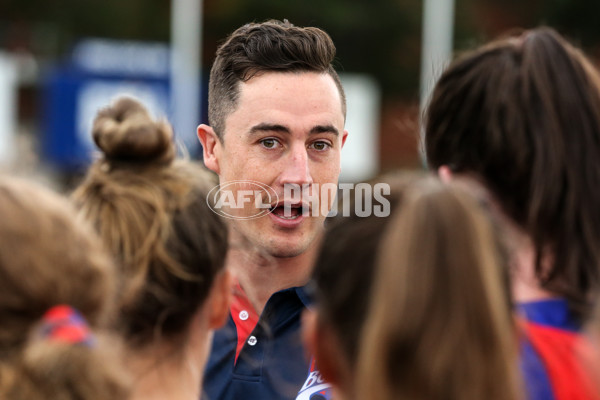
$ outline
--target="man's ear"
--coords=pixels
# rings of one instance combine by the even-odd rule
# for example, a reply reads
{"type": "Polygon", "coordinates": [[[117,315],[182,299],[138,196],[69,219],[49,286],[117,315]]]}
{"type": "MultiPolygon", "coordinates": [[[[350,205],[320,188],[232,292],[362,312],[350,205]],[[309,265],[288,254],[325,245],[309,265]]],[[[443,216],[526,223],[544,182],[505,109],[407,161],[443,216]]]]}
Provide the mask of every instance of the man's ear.
{"type": "Polygon", "coordinates": [[[202,123],[197,129],[197,135],[203,147],[203,159],[206,167],[218,174],[220,173],[219,162],[219,154],[221,143],[217,135],[211,127],[202,123]]]}
{"type": "MultiPolygon", "coordinates": [[[[344,130],[342,135],[341,142],[341,148],[343,148],[347,139],[348,133],[348,131],[346,130],[344,130]]],[[[341,173],[342,166],[340,161],[340,163],[338,173],[338,174],[341,173]]]]}
{"type": "Polygon", "coordinates": [[[226,269],[225,269],[215,277],[208,300],[210,304],[209,308],[209,329],[218,329],[224,325],[227,319],[232,295],[232,280],[231,273],[226,269]]]}
{"type": "Polygon", "coordinates": [[[302,336],[305,347],[316,360],[317,367],[323,379],[327,382],[339,388],[342,384],[342,375],[345,373],[341,369],[342,360],[340,359],[339,346],[331,330],[324,327],[319,323],[317,312],[310,309],[303,311],[302,320],[302,336]]]}
{"type": "Polygon", "coordinates": [[[454,177],[453,175],[454,175],[451,169],[446,165],[443,165],[438,168],[438,175],[441,181],[445,183],[448,183],[452,181],[454,177]]]}

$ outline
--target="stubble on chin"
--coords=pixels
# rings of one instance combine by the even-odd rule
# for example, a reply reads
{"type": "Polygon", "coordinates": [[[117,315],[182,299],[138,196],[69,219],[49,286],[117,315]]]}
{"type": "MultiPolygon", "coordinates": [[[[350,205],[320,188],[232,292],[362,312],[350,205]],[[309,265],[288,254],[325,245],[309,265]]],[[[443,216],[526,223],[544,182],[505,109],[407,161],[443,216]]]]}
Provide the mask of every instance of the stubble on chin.
{"type": "MultiPolygon", "coordinates": [[[[246,224],[249,221],[234,221],[231,226],[230,244],[235,243],[234,247],[245,253],[248,261],[254,263],[267,265],[272,262],[276,262],[276,259],[288,259],[300,256],[313,248],[319,241],[324,230],[324,224],[315,232],[306,232],[295,239],[292,237],[286,237],[286,233],[278,232],[270,233],[263,229],[255,226],[250,226],[246,224]]],[[[294,236],[291,232],[289,236],[294,236]]]]}

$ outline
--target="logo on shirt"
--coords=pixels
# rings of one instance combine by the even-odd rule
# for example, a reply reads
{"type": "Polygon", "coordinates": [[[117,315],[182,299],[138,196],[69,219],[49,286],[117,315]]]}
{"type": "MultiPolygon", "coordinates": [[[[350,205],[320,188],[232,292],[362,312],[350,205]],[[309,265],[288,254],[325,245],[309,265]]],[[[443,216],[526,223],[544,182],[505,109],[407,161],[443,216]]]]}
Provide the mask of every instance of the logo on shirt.
{"type": "Polygon", "coordinates": [[[329,400],[332,398],[330,385],[324,381],[319,371],[315,369],[314,371],[310,371],[308,377],[295,400],[329,400]]]}

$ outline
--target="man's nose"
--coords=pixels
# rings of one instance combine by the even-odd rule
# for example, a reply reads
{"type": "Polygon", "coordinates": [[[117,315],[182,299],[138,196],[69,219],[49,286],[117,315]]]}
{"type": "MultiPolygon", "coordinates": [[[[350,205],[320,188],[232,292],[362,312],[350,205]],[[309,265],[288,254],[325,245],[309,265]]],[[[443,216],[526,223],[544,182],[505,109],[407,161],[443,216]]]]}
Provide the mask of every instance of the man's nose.
{"type": "Polygon", "coordinates": [[[290,184],[299,185],[312,184],[313,180],[310,169],[310,162],[307,150],[305,146],[298,145],[291,148],[290,152],[287,158],[281,161],[284,163],[282,172],[280,176],[280,184],[290,184]]]}

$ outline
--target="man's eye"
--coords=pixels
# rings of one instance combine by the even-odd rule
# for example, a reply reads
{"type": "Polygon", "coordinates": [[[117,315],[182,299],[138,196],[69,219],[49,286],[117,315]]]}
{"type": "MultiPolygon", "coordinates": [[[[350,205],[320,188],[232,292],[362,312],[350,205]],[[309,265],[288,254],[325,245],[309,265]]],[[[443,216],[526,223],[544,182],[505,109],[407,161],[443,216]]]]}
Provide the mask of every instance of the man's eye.
{"type": "Polygon", "coordinates": [[[266,138],[268,139],[263,139],[259,142],[261,143],[263,147],[268,148],[275,148],[277,144],[277,142],[276,140],[271,138],[266,138]]]}
{"type": "Polygon", "coordinates": [[[313,148],[318,151],[322,151],[327,150],[330,146],[330,144],[325,142],[319,141],[320,142],[315,142],[310,146],[313,148]]]}

